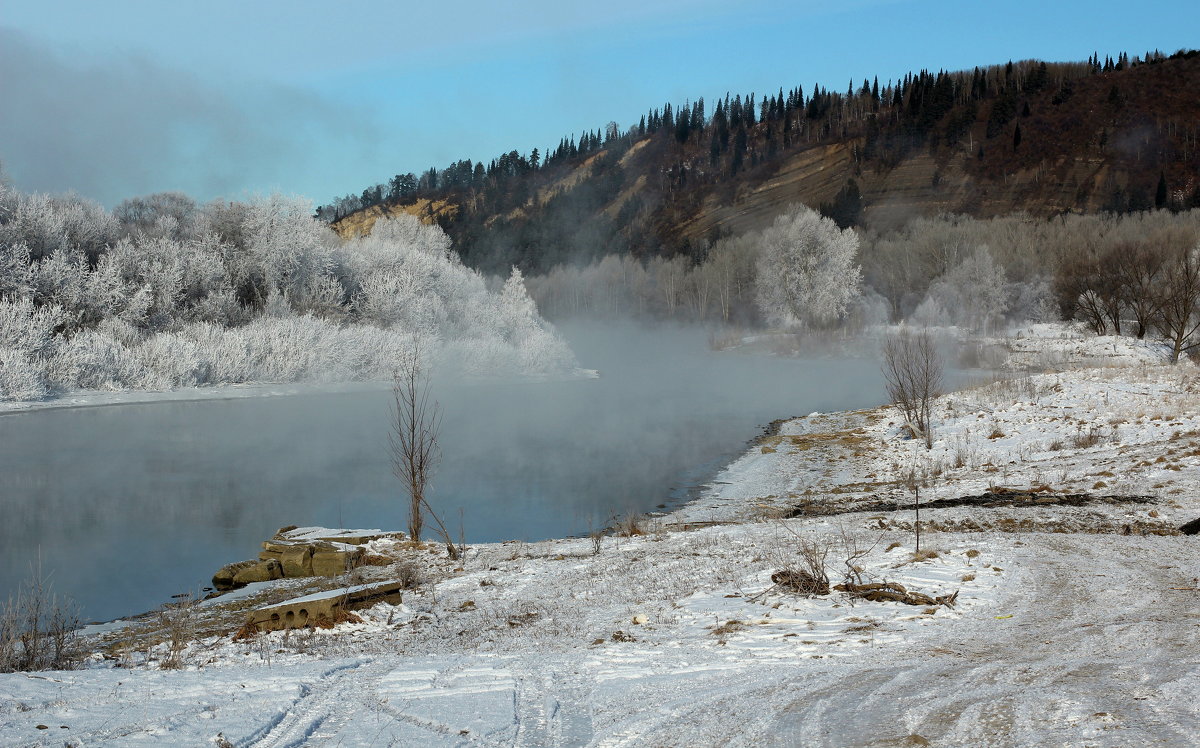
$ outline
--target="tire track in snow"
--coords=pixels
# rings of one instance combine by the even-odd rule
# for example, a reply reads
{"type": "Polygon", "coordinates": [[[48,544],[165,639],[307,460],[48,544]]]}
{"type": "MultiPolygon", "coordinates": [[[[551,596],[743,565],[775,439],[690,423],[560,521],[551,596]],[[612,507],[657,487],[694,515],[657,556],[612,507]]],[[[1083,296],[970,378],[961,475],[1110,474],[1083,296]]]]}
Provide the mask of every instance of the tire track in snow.
{"type": "Polygon", "coordinates": [[[512,746],[574,746],[587,744],[592,739],[592,723],[588,705],[591,701],[589,688],[575,671],[568,672],[565,666],[549,668],[544,664],[528,663],[525,667],[514,672],[515,686],[513,696],[514,723],[516,728],[512,746]]]}
{"type": "Polygon", "coordinates": [[[1185,600],[1163,594],[1185,574],[1162,556],[1163,539],[1043,535],[1025,537],[1026,547],[1000,613],[1011,618],[985,615],[944,628],[944,637],[932,647],[908,644],[875,666],[824,681],[784,709],[775,728],[782,741],[810,745],[846,745],[903,740],[915,733],[936,744],[965,745],[1083,744],[1101,746],[1160,742],[1188,744],[1200,726],[1200,719],[1187,698],[1200,683],[1200,671],[1189,663],[1189,643],[1197,635],[1197,613],[1184,610],[1185,600]]]}
{"type": "Polygon", "coordinates": [[[241,744],[245,748],[294,748],[307,744],[312,740],[319,740],[336,736],[341,729],[358,716],[357,710],[373,701],[374,684],[394,667],[390,664],[371,660],[364,660],[328,670],[319,681],[311,684],[303,684],[300,697],[260,733],[241,744]]]}

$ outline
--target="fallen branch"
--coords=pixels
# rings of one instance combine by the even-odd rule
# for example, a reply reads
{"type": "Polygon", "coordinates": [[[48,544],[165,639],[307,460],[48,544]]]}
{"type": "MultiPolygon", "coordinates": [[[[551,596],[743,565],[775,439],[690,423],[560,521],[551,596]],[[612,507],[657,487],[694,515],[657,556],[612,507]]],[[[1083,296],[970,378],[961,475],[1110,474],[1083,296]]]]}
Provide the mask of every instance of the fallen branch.
{"type": "Polygon", "coordinates": [[[958,594],[957,590],[952,595],[931,596],[918,592],[910,592],[902,584],[891,582],[856,584],[848,582],[841,584],[834,585],[833,590],[841,591],[856,597],[875,602],[896,602],[916,606],[933,606],[942,605],[948,607],[954,607],[958,594]]]}

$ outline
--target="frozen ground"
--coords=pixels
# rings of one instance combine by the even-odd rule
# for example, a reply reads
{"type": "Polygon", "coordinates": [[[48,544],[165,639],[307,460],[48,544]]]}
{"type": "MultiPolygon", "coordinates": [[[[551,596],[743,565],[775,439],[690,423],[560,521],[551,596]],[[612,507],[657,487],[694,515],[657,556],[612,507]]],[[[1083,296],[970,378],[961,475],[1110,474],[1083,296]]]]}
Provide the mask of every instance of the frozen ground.
{"type": "Polygon", "coordinates": [[[82,671],[0,675],[0,743],[7,745],[526,745],[1066,745],[1070,746],[1193,745],[1200,730],[1200,665],[1195,650],[1200,624],[1198,538],[1179,535],[1176,527],[1200,515],[1200,378],[1193,368],[1139,363],[1006,378],[954,394],[939,402],[933,451],[901,436],[893,409],[817,415],[786,422],[719,475],[700,500],[669,516],[642,520],[635,536],[576,539],[474,546],[458,567],[432,546],[381,540],[370,549],[395,563],[366,569],[361,578],[422,577],[400,606],[378,605],[332,630],[263,634],[241,642],[230,637],[247,604],[311,591],[277,585],[207,602],[190,625],[204,635],[181,652],[184,669],[163,670],[167,644],[154,645],[154,621],[107,627],[95,640],[108,654],[82,671]],[[840,594],[806,598],[773,586],[771,573],[796,566],[804,543],[826,550],[831,580],[842,580],[849,556],[864,581],[891,581],[934,596],[959,592],[955,607],[869,602],[840,594]],[[922,502],[991,493],[990,504],[922,510],[922,547],[938,554],[916,559],[909,475],[924,483],[922,502]],[[1087,494],[1070,505],[1056,500],[1064,494],[1087,494]]]}

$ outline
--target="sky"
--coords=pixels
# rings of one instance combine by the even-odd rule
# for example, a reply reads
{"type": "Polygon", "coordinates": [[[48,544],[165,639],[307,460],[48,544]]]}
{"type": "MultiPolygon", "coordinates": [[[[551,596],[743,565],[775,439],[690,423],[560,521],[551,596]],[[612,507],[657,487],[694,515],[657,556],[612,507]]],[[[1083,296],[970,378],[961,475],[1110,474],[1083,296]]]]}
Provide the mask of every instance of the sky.
{"type": "Polygon", "coordinates": [[[76,192],[111,206],[127,197],[177,189],[202,200],[280,191],[322,203],[405,172],[418,172],[464,158],[487,161],[503,152],[553,148],[560,138],[616,122],[625,129],[652,107],[733,93],[770,92],[817,83],[837,91],[877,75],[882,83],[922,69],[952,70],[1027,58],[1062,60],[1200,46],[1200,2],[1010,1],[1002,3],[884,0],[827,1],[610,0],[604,4],[546,0],[448,0],[438,3],[281,0],[108,0],[0,0],[0,161],[6,177],[23,191],[76,192]]]}

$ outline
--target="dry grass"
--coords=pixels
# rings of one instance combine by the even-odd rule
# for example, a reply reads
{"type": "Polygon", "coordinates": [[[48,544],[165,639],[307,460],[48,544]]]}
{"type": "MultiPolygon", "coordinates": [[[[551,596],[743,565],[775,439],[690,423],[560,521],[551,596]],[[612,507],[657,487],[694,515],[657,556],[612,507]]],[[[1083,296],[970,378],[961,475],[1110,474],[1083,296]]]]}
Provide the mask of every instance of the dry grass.
{"type": "Polygon", "coordinates": [[[613,534],[620,537],[629,537],[642,536],[646,534],[646,530],[642,528],[643,517],[635,513],[630,513],[616,522],[613,530],[613,534]]]}
{"type": "Polygon", "coordinates": [[[741,630],[746,627],[742,621],[736,620],[729,620],[723,624],[710,628],[712,635],[719,637],[724,637],[741,630]]]}
{"type": "Polygon", "coordinates": [[[84,654],[81,640],[76,632],[79,622],[75,607],[70,601],[59,598],[53,594],[39,567],[33,567],[29,578],[18,591],[15,597],[11,597],[0,606],[0,672],[73,669],[79,665],[84,654]]]}

